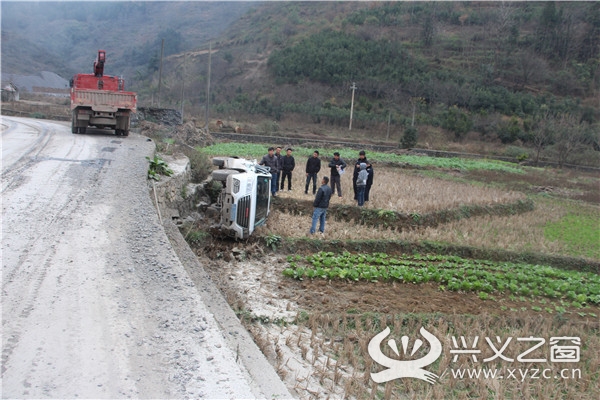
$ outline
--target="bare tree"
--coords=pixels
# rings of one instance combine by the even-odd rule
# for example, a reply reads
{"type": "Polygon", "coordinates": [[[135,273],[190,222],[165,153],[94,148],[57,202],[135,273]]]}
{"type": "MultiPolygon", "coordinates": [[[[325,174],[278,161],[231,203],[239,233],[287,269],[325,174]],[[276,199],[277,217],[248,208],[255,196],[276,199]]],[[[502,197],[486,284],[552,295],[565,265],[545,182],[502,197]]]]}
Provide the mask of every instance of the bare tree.
{"type": "Polygon", "coordinates": [[[545,60],[537,56],[531,51],[520,51],[516,57],[516,63],[517,67],[520,72],[523,87],[531,83],[535,83],[542,80],[547,76],[548,66],[545,60]]]}
{"type": "Polygon", "coordinates": [[[533,129],[531,134],[532,142],[534,146],[536,153],[535,160],[535,164],[537,167],[541,153],[547,146],[551,144],[554,138],[554,118],[550,116],[548,112],[545,112],[540,118],[533,129]]]}
{"type": "Polygon", "coordinates": [[[582,143],[584,127],[580,123],[578,118],[571,114],[564,114],[555,119],[556,133],[556,146],[559,168],[562,168],[572,153],[581,147],[582,143]]]}

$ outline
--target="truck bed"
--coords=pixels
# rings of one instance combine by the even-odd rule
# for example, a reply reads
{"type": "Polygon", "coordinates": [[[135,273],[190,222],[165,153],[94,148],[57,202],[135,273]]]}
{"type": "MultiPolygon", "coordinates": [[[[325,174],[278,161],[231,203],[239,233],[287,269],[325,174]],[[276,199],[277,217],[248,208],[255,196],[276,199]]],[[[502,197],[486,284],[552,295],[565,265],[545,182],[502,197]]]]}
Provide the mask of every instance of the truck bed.
{"type": "Polygon", "coordinates": [[[116,111],[119,109],[127,109],[136,112],[137,96],[135,92],[120,92],[101,90],[77,89],[73,89],[71,93],[71,110],[81,106],[86,107],[90,107],[95,111],[116,111]]]}

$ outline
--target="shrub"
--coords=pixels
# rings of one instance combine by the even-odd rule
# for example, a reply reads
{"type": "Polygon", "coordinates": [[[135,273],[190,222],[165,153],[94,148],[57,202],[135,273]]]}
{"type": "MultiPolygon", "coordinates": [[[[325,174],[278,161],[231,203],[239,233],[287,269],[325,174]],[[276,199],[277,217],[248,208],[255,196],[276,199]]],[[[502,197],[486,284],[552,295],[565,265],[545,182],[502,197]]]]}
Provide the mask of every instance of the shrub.
{"type": "Polygon", "coordinates": [[[417,137],[418,135],[417,128],[413,126],[410,126],[405,129],[404,134],[401,140],[401,147],[407,149],[415,147],[417,143],[417,137]]]}
{"type": "Polygon", "coordinates": [[[173,171],[169,168],[167,163],[159,156],[155,154],[154,158],[145,157],[149,162],[148,179],[153,179],[158,181],[160,179],[160,175],[169,176],[173,175],[173,171]]]}
{"type": "Polygon", "coordinates": [[[442,117],[442,127],[454,133],[456,140],[461,140],[467,132],[471,130],[473,122],[470,116],[455,106],[453,106],[448,108],[442,117]]]}
{"type": "Polygon", "coordinates": [[[223,186],[220,182],[216,181],[211,181],[206,185],[205,189],[211,200],[211,203],[215,203],[217,202],[223,188],[223,186]]]}
{"type": "Polygon", "coordinates": [[[199,151],[195,149],[191,149],[186,147],[183,147],[185,155],[187,156],[190,162],[191,174],[191,181],[195,183],[199,183],[206,179],[209,175],[212,169],[212,165],[210,157],[205,153],[199,151]]]}

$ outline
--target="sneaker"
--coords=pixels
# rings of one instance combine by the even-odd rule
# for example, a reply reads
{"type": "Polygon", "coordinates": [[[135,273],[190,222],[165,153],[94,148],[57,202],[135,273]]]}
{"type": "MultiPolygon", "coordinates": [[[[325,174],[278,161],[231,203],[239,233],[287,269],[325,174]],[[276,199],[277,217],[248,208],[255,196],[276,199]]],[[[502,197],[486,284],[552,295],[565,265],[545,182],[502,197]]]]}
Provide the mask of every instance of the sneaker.
{"type": "Polygon", "coordinates": [[[307,195],[309,193],[306,191],[303,193],[307,195]]]}

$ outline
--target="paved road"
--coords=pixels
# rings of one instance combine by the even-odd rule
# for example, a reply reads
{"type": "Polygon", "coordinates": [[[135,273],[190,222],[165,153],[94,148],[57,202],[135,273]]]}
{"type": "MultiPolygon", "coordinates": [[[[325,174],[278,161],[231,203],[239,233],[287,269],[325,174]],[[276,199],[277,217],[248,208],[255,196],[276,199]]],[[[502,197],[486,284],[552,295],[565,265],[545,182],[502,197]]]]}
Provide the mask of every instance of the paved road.
{"type": "Polygon", "coordinates": [[[2,139],[2,398],[256,398],[271,397],[253,382],[248,372],[237,360],[240,355],[228,347],[214,318],[203,303],[193,283],[174,252],[152,206],[146,181],[147,156],[153,152],[154,144],[135,134],[125,138],[109,135],[107,131],[93,131],[85,135],[73,135],[65,123],[4,117],[1,121],[2,139]]]}

